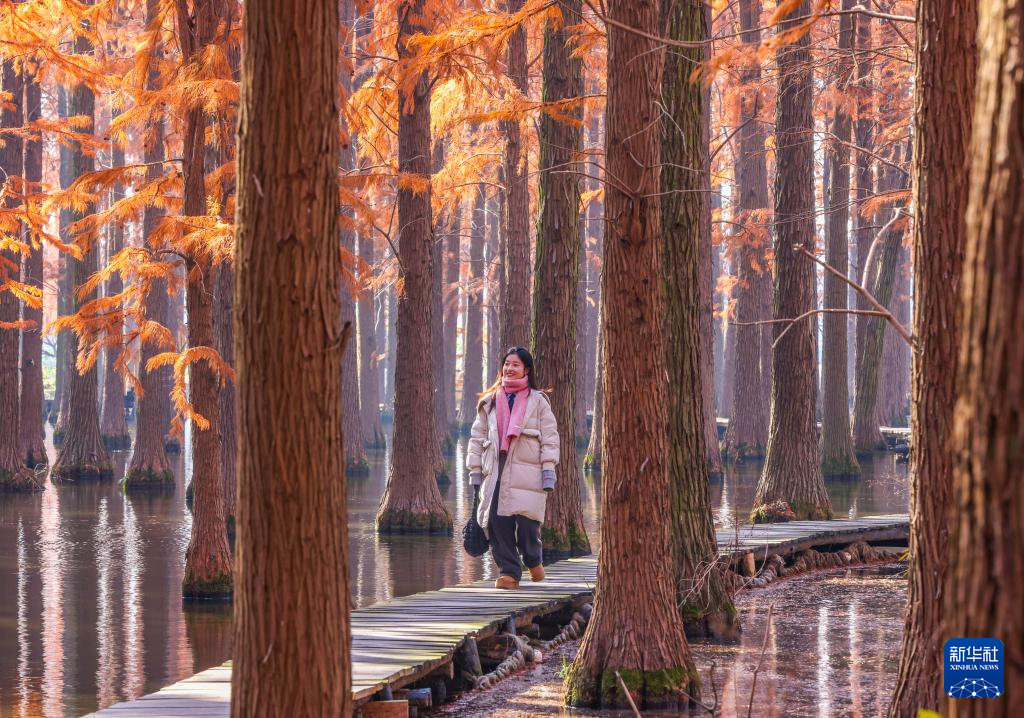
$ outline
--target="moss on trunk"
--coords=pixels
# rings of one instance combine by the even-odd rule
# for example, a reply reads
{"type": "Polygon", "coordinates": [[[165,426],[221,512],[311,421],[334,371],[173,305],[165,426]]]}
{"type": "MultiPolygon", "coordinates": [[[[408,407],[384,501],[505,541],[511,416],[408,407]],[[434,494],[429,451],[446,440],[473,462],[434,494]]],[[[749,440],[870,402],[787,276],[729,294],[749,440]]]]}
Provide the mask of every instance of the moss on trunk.
{"type": "Polygon", "coordinates": [[[63,464],[51,470],[51,481],[56,484],[93,481],[109,480],[113,478],[113,468],[111,464],[100,461],[94,461],[74,464],[63,464]]]}
{"type": "Polygon", "coordinates": [[[564,531],[549,527],[542,527],[543,559],[545,564],[573,557],[590,555],[592,552],[588,537],[582,527],[578,527],[574,524],[570,524],[564,531]]]}
{"type": "Polygon", "coordinates": [[[126,491],[141,489],[162,489],[173,488],[175,484],[175,478],[173,472],[169,469],[162,471],[157,471],[150,468],[138,468],[129,470],[122,482],[122,488],[126,491]]]}
{"type": "Polygon", "coordinates": [[[37,480],[35,474],[26,467],[17,471],[0,471],[0,493],[23,493],[36,492],[44,490],[43,484],[37,480]]]}
{"type": "Polygon", "coordinates": [[[233,592],[233,581],[230,573],[217,573],[209,577],[185,576],[182,583],[182,590],[183,598],[188,601],[195,600],[230,600],[233,592]]]}
{"type": "Polygon", "coordinates": [[[581,675],[571,670],[566,680],[566,704],[576,706],[585,706],[606,710],[627,710],[631,708],[630,700],[623,689],[623,684],[635,703],[642,710],[662,709],[673,710],[685,709],[689,704],[688,694],[696,694],[699,690],[700,680],[698,675],[684,667],[679,667],[648,671],[606,666],[600,674],[581,675]]]}
{"type": "Polygon", "coordinates": [[[453,525],[450,517],[447,513],[435,512],[417,512],[406,510],[392,509],[380,512],[376,518],[377,532],[381,534],[414,534],[453,535],[453,525]]]}

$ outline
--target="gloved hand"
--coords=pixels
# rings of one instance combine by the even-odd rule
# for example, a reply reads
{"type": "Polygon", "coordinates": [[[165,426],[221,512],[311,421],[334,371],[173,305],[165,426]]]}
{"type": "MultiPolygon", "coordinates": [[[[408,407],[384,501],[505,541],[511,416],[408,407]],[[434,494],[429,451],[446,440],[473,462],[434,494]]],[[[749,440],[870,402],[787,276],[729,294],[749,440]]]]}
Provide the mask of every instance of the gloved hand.
{"type": "Polygon", "coordinates": [[[542,487],[545,492],[551,492],[554,490],[556,479],[555,471],[551,469],[546,469],[542,471],[542,487]]]}

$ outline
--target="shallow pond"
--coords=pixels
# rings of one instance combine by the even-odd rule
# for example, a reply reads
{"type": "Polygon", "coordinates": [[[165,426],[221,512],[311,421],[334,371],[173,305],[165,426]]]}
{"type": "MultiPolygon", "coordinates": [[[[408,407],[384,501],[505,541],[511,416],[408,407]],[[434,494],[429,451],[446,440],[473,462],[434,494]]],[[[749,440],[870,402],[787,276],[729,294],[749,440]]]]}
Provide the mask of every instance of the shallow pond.
{"type": "MultiPolygon", "coordinates": [[[[152,691],[223,661],[230,656],[231,616],[230,605],[182,606],[180,584],[192,520],[183,500],[190,470],[179,455],[175,493],[123,496],[116,483],[57,487],[50,485],[40,495],[0,495],[0,716],[73,716],[152,691]]],[[[369,476],[348,479],[351,587],[356,607],[461,582],[494,578],[490,561],[470,558],[449,538],[378,538],[373,529],[374,514],[386,480],[387,455],[374,458],[369,476]]],[[[847,517],[906,511],[906,466],[895,464],[891,455],[881,454],[866,466],[861,481],[830,483],[829,490],[837,515],[847,517]]],[[[733,470],[710,486],[717,526],[727,528],[742,522],[752,503],[760,466],[751,463],[733,470]]],[[[773,671],[793,671],[804,683],[820,674],[803,676],[807,664],[836,656],[838,635],[852,618],[829,617],[821,641],[776,654],[773,671]]],[[[595,549],[599,543],[600,476],[586,476],[581,487],[586,526],[595,549]]],[[[473,498],[464,481],[455,480],[441,491],[458,526],[465,520],[473,498]]],[[[454,459],[453,476],[462,476],[462,448],[454,459]]],[[[773,634],[783,646],[788,635],[778,623],[773,634]]],[[[755,616],[746,636],[759,635],[755,616]]],[[[809,596],[808,609],[819,610],[820,602],[809,596]]],[[[116,454],[122,469],[128,454],[116,454]]],[[[893,599],[897,614],[903,599],[893,599]]],[[[816,695],[820,684],[806,685],[816,695]]]]}

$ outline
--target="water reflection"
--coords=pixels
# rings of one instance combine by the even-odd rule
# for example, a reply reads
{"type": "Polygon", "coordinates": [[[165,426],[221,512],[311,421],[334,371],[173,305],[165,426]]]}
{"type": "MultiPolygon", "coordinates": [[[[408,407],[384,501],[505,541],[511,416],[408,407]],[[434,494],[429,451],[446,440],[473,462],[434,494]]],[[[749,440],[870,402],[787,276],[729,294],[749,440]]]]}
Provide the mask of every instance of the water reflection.
{"type": "MultiPolygon", "coordinates": [[[[231,651],[230,606],[183,606],[180,595],[185,550],[191,529],[191,515],[184,506],[185,483],[190,471],[181,455],[173,457],[177,479],[175,491],[123,495],[116,484],[52,486],[33,496],[0,496],[0,682],[0,716],[78,716],[100,706],[153,691],[227,659],[231,651]]],[[[351,594],[356,607],[461,582],[496,578],[492,562],[463,554],[458,534],[472,507],[472,491],[462,479],[464,444],[460,441],[452,461],[452,483],[441,490],[456,527],[456,538],[377,537],[372,524],[386,480],[387,453],[371,456],[371,474],[347,479],[351,594]]],[[[781,670],[798,670],[791,678],[804,681],[809,694],[817,695],[819,680],[833,684],[843,679],[835,661],[850,661],[850,696],[860,695],[854,672],[876,672],[874,654],[861,657],[856,628],[861,609],[814,603],[815,629],[820,632],[793,649],[791,630],[807,631],[808,621],[773,626],[765,670],[776,677],[781,670]],[[838,629],[850,635],[848,652],[835,646],[838,629]],[[806,661],[809,652],[818,655],[818,663],[806,661]],[[800,674],[808,665],[821,673],[800,674]]],[[[905,470],[881,455],[873,462],[864,462],[864,479],[828,485],[837,516],[853,516],[906,510],[905,470]]],[[[761,466],[752,464],[731,468],[708,488],[717,528],[729,528],[746,523],[761,466]]],[[[585,475],[580,486],[585,525],[595,551],[599,546],[601,475],[585,475]]],[[[745,642],[763,640],[763,611],[747,609],[745,642]]],[[[758,698],[770,702],[790,689],[776,681],[759,682],[758,698]]],[[[749,686],[732,679],[721,688],[738,705],[749,699],[749,686]]],[[[874,694],[867,692],[857,699],[871,715],[877,706],[874,694]]],[[[116,454],[122,471],[127,453],[116,454]]],[[[829,714],[830,706],[814,713],[829,714]]]]}

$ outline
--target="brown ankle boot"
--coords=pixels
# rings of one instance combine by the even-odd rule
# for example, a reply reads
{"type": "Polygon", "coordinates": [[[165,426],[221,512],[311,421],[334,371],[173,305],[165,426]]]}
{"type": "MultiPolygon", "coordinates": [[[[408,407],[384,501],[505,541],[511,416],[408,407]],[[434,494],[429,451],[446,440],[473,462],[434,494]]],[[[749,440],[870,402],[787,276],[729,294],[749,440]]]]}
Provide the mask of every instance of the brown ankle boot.
{"type": "Polygon", "coordinates": [[[513,590],[519,588],[519,581],[510,576],[501,575],[496,581],[495,584],[495,588],[502,589],[513,590]]]}
{"type": "Polygon", "coordinates": [[[530,574],[533,582],[538,582],[543,581],[545,577],[545,573],[544,569],[543,564],[539,564],[534,567],[529,569],[530,574]]]}

